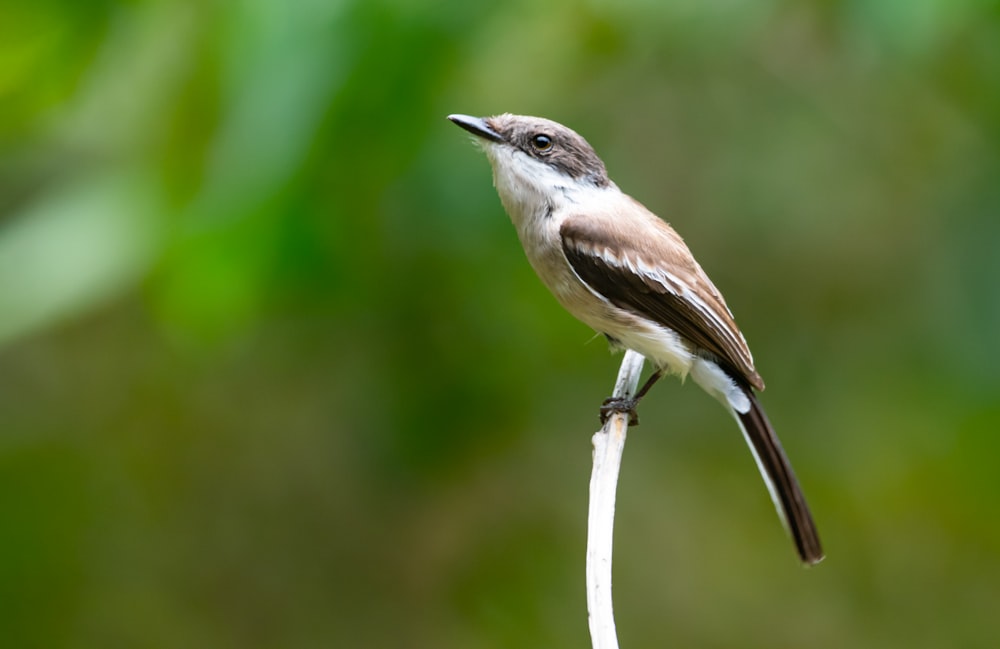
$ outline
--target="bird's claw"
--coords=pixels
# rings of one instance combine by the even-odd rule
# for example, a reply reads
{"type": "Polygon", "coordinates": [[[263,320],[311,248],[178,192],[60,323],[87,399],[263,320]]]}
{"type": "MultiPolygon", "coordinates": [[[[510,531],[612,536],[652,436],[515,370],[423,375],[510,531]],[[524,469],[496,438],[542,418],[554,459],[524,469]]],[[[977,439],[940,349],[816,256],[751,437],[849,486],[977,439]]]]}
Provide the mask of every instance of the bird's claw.
{"type": "Polygon", "coordinates": [[[637,426],[640,422],[636,411],[637,399],[629,397],[610,397],[602,403],[600,410],[600,419],[603,426],[613,414],[620,413],[628,414],[628,426],[637,426]]]}

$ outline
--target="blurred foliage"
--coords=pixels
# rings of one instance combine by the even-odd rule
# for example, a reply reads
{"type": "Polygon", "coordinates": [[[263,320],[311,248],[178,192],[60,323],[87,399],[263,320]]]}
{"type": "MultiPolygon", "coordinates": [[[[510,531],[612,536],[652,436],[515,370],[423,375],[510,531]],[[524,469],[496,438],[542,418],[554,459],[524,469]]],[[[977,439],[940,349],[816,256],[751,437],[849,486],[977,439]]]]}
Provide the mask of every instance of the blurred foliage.
{"type": "Polygon", "coordinates": [[[1000,640],[1000,373],[1000,5],[990,0],[689,2],[415,2],[403,0],[39,1],[0,8],[0,635],[8,647],[410,647],[587,646],[583,561],[590,435],[618,364],[588,330],[563,313],[532,275],[490,184],[488,164],[445,114],[515,112],[548,116],[578,129],[596,146],[619,185],[676,225],[729,299],[769,385],[764,399],[812,502],[830,558],[815,570],[799,570],[746,450],[723,410],[691,386],[657,385],[625,454],[616,537],[616,607],[623,646],[774,647],[995,647],[1000,640]]]}

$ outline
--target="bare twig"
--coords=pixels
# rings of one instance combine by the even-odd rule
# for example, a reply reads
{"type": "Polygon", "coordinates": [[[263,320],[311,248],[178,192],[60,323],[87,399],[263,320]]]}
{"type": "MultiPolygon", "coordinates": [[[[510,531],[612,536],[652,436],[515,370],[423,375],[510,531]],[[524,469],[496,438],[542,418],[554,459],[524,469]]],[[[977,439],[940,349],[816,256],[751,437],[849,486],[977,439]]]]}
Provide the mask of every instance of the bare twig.
{"type": "MultiPolygon", "coordinates": [[[[591,475],[586,566],[586,581],[590,631],[594,649],[618,649],[614,619],[611,588],[613,529],[617,483],[628,424],[628,413],[616,413],[607,419],[602,429],[593,435],[593,470],[591,475]]],[[[635,394],[644,362],[643,356],[629,349],[623,359],[612,397],[630,397],[635,394]]]]}

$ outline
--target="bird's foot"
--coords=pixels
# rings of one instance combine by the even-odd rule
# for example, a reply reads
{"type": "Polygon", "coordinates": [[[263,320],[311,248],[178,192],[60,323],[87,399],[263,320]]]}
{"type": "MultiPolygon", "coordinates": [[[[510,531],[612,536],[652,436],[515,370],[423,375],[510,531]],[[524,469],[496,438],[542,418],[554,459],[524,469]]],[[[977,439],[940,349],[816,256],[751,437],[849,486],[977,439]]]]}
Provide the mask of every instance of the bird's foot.
{"type": "Polygon", "coordinates": [[[602,403],[600,410],[600,419],[603,426],[612,415],[619,413],[628,414],[628,426],[635,426],[639,425],[639,419],[636,410],[638,399],[630,397],[610,397],[602,403]]]}

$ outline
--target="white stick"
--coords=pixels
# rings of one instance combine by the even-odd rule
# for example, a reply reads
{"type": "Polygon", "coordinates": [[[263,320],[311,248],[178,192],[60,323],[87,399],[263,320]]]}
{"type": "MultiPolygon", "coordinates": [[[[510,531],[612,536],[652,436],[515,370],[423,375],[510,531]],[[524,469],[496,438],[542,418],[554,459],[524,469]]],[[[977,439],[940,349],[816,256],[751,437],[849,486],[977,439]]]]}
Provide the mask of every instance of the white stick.
{"type": "MultiPolygon", "coordinates": [[[[617,483],[628,425],[628,414],[617,413],[607,419],[602,429],[593,435],[593,470],[591,475],[586,566],[586,582],[590,632],[594,649],[618,649],[611,593],[613,529],[617,483]]],[[[614,397],[629,397],[635,394],[644,362],[643,356],[630,350],[625,353],[613,393],[614,397]]]]}

